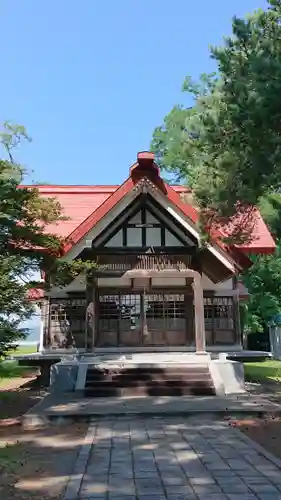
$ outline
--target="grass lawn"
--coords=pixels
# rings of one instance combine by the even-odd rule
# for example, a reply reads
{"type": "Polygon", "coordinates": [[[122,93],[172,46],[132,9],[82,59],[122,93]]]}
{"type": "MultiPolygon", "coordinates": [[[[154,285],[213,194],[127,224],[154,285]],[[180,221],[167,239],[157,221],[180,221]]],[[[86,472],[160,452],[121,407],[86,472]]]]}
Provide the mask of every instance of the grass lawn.
{"type": "Polygon", "coordinates": [[[34,343],[34,345],[24,345],[20,346],[16,349],[10,351],[9,354],[10,356],[17,355],[31,354],[36,353],[37,349],[37,347],[34,343]]]}
{"type": "Polygon", "coordinates": [[[256,382],[281,382],[281,361],[273,360],[269,360],[262,362],[253,362],[244,364],[245,372],[245,377],[247,381],[256,382]]]}
{"type": "MultiPolygon", "coordinates": [[[[33,368],[21,366],[20,367],[17,361],[1,360],[0,358],[0,388],[5,387],[6,383],[10,380],[14,378],[22,377],[31,372],[33,368]]],[[[10,351],[9,355],[19,355],[30,354],[36,352],[36,345],[23,345],[25,346],[20,346],[16,349],[14,351],[10,351]]]]}
{"type": "MultiPolygon", "coordinates": [[[[13,379],[24,377],[29,375],[35,369],[31,367],[19,366],[19,364],[15,361],[0,361],[0,390],[2,389],[13,379]]],[[[0,394],[0,398],[1,400],[1,396],[0,394]]]]}
{"type": "Polygon", "coordinates": [[[30,371],[30,368],[22,366],[19,366],[17,362],[15,361],[1,361],[0,364],[0,385],[1,387],[1,382],[6,379],[9,379],[17,377],[21,377],[25,372],[30,371]]]}

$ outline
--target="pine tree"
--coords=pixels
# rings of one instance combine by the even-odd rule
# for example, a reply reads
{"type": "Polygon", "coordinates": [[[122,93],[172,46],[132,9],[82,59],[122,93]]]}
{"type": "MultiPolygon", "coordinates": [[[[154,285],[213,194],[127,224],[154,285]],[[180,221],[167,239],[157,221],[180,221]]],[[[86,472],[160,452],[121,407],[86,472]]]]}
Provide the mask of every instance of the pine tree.
{"type": "MultiPolygon", "coordinates": [[[[32,287],[44,286],[32,280],[35,273],[46,272],[53,282],[62,285],[68,282],[82,272],[95,267],[95,262],[83,262],[79,260],[69,264],[60,260],[60,250],[64,241],[48,232],[48,224],[64,219],[60,204],[55,198],[42,198],[36,188],[25,188],[20,185],[25,170],[13,160],[13,150],[23,139],[29,140],[24,127],[5,123],[3,131],[0,136],[0,141],[6,158],[0,159],[0,357],[6,354],[16,341],[25,337],[28,332],[20,327],[21,322],[29,318],[34,312],[34,307],[28,298],[28,290],[32,287]]],[[[44,285],[48,286],[48,280],[44,285]]]]}

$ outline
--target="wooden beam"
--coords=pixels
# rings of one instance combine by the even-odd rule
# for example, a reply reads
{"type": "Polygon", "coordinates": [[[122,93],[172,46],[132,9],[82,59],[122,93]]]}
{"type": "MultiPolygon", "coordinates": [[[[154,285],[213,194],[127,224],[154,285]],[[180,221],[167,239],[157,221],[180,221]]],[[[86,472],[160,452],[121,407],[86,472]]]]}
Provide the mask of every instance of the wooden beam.
{"type": "MultiPolygon", "coordinates": [[[[144,254],[151,249],[148,245],[144,247],[136,247],[132,248],[128,247],[117,247],[113,248],[107,247],[103,247],[88,249],[83,250],[87,253],[87,259],[90,255],[96,257],[100,255],[106,255],[116,257],[123,255],[137,255],[144,254]]],[[[154,255],[168,254],[173,255],[175,254],[185,256],[185,255],[192,256],[196,254],[196,247],[179,247],[181,246],[171,247],[162,246],[160,247],[154,247],[154,255]]]]}

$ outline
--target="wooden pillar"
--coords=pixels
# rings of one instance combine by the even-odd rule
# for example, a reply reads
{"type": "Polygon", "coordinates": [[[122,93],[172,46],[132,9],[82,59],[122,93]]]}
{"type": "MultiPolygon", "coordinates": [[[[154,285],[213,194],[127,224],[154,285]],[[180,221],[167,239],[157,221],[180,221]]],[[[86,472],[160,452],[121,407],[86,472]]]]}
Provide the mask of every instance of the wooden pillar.
{"type": "Polygon", "coordinates": [[[195,340],[194,335],[194,319],[193,290],[190,284],[190,278],[189,280],[186,278],[185,292],[184,297],[185,305],[186,327],[186,342],[187,346],[191,346],[195,340]]]}
{"type": "Polygon", "coordinates": [[[193,280],[194,305],[195,327],[195,333],[196,353],[206,353],[205,323],[204,316],[204,303],[202,282],[199,273],[197,273],[193,280]]]}
{"type": "Polygon", "coordinates": [[[51,330],[50,306],[50,299],[51,298],[47,297],[42,300],[41,307],[41,320],[43,324],[43,339],[42,346],[45,350],[52,347],[51,330]]]}
{"type": "Polygon", "coordinates": [[[241,333],[240,315],[239,304],[239,297],[238,280],[237,276],[234,276],[232,282],[233,280],[233,313],[234,335],[234,343],[238,344],[242,344],[241,333]]]}
{"type": "Polygon", "coordinates": [[[94,349],[97,344],[98,338],[98,331],[99,311],[99,300],[98,283],[98,279],[94,277],[93,282],[93,309],[94,315],[92,325],[93,330],[92,331],[92,348],[94,351],[94,349]]]}
{"type": "Polygon", "coordinates": [[[86,351],[92,352],[95,344],[95,317],[96,289],[96,279],[89,273],[86,279],[86,310],[85,333],[85,345],[86,351]]]}

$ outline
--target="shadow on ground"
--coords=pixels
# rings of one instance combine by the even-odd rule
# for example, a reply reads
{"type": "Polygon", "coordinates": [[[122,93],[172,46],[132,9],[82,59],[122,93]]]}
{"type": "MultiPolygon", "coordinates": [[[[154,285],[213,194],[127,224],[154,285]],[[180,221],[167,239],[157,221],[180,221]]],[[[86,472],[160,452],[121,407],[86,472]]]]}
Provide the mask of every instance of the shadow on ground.
{"type": "Polygon", "coordinates": [[[1,500],[32,500],[59,499],[66,486],[68,477],[72,470],[87,429],[87,425],[82,423],[79,425],[75,424],[65,427],[51,427],[47,429],[34,431],[23,431],[20,425],[12,425],[0,428],[0,475],[1,479],[0,494],[1,500]]]}
{"type": "Polygon", "coordinates": [[[47,392],[45,387],[40,382],[39,378],[33,378],[19,386],[10,389],[0,388],[0,429],[3,419],[16,419],[28,411],[30,408],[43,399],[47,392]]]}

